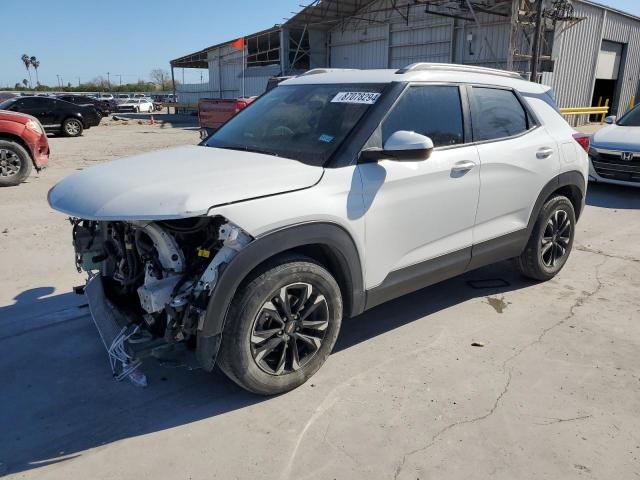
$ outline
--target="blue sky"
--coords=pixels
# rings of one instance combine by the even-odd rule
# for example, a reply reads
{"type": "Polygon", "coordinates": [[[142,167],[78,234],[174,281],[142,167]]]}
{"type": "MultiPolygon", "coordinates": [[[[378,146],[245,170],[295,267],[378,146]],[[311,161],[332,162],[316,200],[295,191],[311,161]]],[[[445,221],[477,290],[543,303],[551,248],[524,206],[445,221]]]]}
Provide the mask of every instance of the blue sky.
{"type": "MultiPolygon", "coordinates": [[[[41,62],[39,73],[41,82],[51,85],[57,84],[57,75],[61,75],[64,82],[78,83],[78,77],[83,81],[111,72],[112,81],[118,81],[120,73],[123,82],[135,82],[139,78],[147,80],[150,70],[160,67],[167,69],[169,60],[191,52],[281,23],[299,9],[299,4],[308,4],[311,0],[236,0],[232,1],[212,0],[112,0],[108,2],[98,2],[94,0],[66,0],[55,2],[47,0],[11,1],[3,0],[0,14],[3,20],[0,32],[0,86],[12,86],[27,76],[20,59],[23,53],[37,56],[41,62]]],[[[640,0],[599,0],[599,2],[640,16],[640,0]]],[[[185,82],[199,82],[200,71],[185,70],[185,82]]]]}

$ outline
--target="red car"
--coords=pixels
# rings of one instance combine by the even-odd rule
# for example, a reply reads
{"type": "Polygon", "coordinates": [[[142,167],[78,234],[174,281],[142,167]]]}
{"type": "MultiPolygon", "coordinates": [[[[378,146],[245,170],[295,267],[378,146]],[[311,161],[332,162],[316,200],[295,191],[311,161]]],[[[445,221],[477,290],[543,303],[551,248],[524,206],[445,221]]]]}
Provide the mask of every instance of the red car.
{"type": "Polygon", "coordinates": [[[26,179],[30,173],[33,166],[38,172],[47,166],[49,158],[49,146],[47,137],[41,124],[36,118],[26,114],[0,110],[0,187],[17,185],[26,179]]]}

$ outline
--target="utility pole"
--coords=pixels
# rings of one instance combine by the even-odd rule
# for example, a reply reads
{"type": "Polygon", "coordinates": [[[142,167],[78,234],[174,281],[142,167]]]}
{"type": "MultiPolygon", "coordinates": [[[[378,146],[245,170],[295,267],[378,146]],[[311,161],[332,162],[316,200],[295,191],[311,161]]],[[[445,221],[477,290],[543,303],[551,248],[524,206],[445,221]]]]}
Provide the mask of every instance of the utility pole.
{"type": "Polygon", "coordinates": [[[63,86],[62,85],[61,80],[61,76],[60,74],[56,74],[57,78],[57,82],[59,87],[63,86]]]}
{"type": "Polygon", "coordinates": [[[110,72],[106,72],[107,74],[108,87],[108,91],[111,91],[110,78],[110,72]]]}
{"type": "Polygon", "coordinates": [[[531,67],[531,72],[530,81],[537,82],[537,80],[539,69],[542,30],[544,25],[543,12],[544,0],[538,0],[535,21],[535,29],[533,46],[532,50],[531,67]]]}
{"type": "Polygon", "coordinates": [[[78,81],[78,87],[79,89],[81,85],[81,81],[80,77],[77,77],[78,81]]]}

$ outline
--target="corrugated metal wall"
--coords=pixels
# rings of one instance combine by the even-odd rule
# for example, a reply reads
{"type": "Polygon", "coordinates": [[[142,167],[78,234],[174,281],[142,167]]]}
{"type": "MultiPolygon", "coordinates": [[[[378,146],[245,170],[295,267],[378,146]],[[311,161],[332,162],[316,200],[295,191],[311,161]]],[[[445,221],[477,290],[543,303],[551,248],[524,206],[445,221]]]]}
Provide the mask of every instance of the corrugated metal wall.
{"type": "Polygon", "coordinates": [[[456,27],[456,48],[454,58],[455,63],[469,64],[495,68],[506,68],[508,51],[510,40],[510,24],[508,19],[501,20],[497,17],[484,14],[477,14],[478,20],[481,25],[480,29],[475,23],[460,21],[456,27]],[[467,39],[470,34],[473,40],[467,39]]]}
{"type": "MultiPolygon", "coordinates": [[[[182,103],[196,103],[201,98],[237,98],[242,96],[242,65],[243,57],[242,52],[225,45],[208,52],[209,78],[209,83],[178,85],[177,90],[178,101],[182,103]]],[[[269,65],[267,66],[246,68],[244,72],[244,96],[256,96],[264,93],[269,78],[279,74],[281,65],[269,65]]]]}
{"type": "Polygon", "coordinates": [[[480,13],[476,14],[482,26],[481,30],[472,22],[458,21],[454,19],[427,13],[424,6],[410,1],[400,2],[397,10],[388,10],[391,5],[391,0],[381,0],[371,4],[359,14],[359,18],[365,17],[376,23],[372,24],[356,19],[340,25],[330,31],[330,66],[337,68],[399,68],[415,62],[451,62],[502,67],[506,66],[506,53],[508,49],[510,33],[509,19],[500,20],[500,17],[480,13]],[[473,37],[471,41],[466,40],[469,34],[473,37]]]}
{"type": "Polygon", "coordinates": [[[330,51],[331,67],[338,68],[360,68],[364,69],[387,68],[388,63],[389,25],[368,25],[358,29],[339,29],[331,32],[329,45],[330,51]]]}
{"type": "MultiPolygon", "coordinates": [[[[414,5],[407,9],[412,2],[398,2],[398,9],[408,14],[408,22],[397,10],[379,12],[391,6],[391,0],[378,0],[359,13],[360,18],[365,17],[377,23],[372,24],[356,19],[337,26],[329,32],[329,49],[330,66],[341,68],[398,68],[414,62],[449,62],[506,68],[511,29],[509,20],[482,13],[477,14],[481,27],[472,22],[450,19],[425,13],[424,5],[414,5]]],[[[624,65],[621,74],[622,86],[616,106],[619,114],[627,110],[631,96],[638,94],[640,74],[640,21],[594,5],[575,0],[575,15],[585,19],[560,34],[564,25],[560,24],[554,43],[555,71],[543,74],[543,82],[553,87],[561,107],[589,106],[592,99],[596,65],[602,39],[623,43],[627,45],[624,65]]],[[[527,62],[520,62],[517,66],[527,69],[527,62]]],[[[517,41],[524,44],[526,40],[521,38],[517,41]]]]}
{"type": "Polygon", "coordinates": [[[603,10],[593,6],[575,2],[575,14],[585,19],[562,33],[556,32],[556,37],[554,41],[553,57],[555,61],[555,66],[553,74],[547,81],[554,90],[560,107],[575,107],[590,106],[592,97],[596,64],[601,41],[601,35],[603,24],[603,10]]]}
{"type": "Polygon", "coordinates": [[[555,70],[552,75],[545,75],[542,80],[554,88],[560,107],[591,106],[598,57],[602,40],[607,40],[625,44],[625,54],[619,77],[621,84],[620,94],[615,105],[619,116],[627,110],[631,97],[638,93],[640,74],[640,21],[578,0],[574,2],[576,16],[585,18],[581,22],[562,33],[556,33],[553,55],[555,62],[555,70]]]}
{"type": "MultiPolygon", "coordinates": [[[[451,62],[454,25],[453,19],[426,14],[423,6],[417,5],[409,8],[409,22],[397,11],[379,11],[390,7],[390,0],[380,0],[369,5],[366,10],[359,13],[360,18],[364,16],[376,23],[363,22],[356,19],[339,26],[330,31],[329,55],[331,67],[372,68],[399,68],[418,61],[451,62]]],[[[406,13],[406,6],[401,7],[406,13]]]]}

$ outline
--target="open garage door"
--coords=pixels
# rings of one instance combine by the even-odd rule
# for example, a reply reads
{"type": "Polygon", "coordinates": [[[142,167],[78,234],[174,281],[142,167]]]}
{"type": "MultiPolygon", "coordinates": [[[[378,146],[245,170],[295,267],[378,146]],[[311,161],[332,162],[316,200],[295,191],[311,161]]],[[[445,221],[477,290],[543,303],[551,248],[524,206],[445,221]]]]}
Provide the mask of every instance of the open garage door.
{"type": "Polygon", "coordinates": [[[603,40],[599,54],[598,59],[592,104],[594,106],[604,105],[607,101],[611,108],[610,113],[615,114],[620,87],[619,77],[621,77],[621,72],[624,56],[625,44],[603,40]]]}

